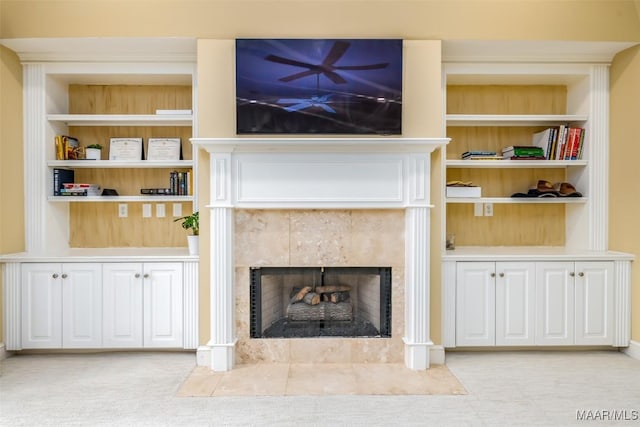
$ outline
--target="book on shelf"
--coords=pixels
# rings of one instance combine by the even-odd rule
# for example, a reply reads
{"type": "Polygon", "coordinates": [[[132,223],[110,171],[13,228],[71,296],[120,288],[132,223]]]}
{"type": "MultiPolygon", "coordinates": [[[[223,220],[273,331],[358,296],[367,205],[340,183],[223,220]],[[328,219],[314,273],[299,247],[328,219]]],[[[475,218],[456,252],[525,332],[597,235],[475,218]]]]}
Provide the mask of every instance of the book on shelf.
{"type": "Polygon", "coordinates": [[[507,160],[545,160],[547,159],[543,156],[512,156],[510,157],[505,157],[502,159],[507,160]]]}
{"type": "Polygon", "coordinates": [[[511,146],[505,147],[502,151],[502,158],[521,157],[540,157],[545,158],[543,149],[539,147],[533,146],[511,146]]]}
{"type": "Polygon", "coordinates": [[[61,190],[64,189],[64,184],[74,183],[74,170],[71,169],[55,168],[53,170],[53,195],[57,196],[61,195],[61,190]]]}
{"type": "Polygon", "coordinates": [[[171,190],[170,188],[142,188],[141,190],[140,188],[140,193],[146,195],[172,195],[171,190]]]}
{"type": "Polygon", "coordinates": [[[557,132],[556,128],[551,127],[539,132],[533,134],[532,139],[532,145],[539,148],[543,149],[543,154],[545,159],[550,159],[551,154],[556,136],[557,136],[557,132]]]}
{"type": "Polygon", "coordinates": [[[463,159],[467,157],[474,156],[489,156],[498,154],[494,151],[484,150],[475,150],[473,151],[467,151],[463,153],[462,152],[461,158],[463,159]]]}
{"type": "Polygon", "coordinates": [[[79,145],[79,140],[74,137],[66,135],[56,135],[54,139],[55,143],[56,160],[76,160],[81,158],[83,153],[83,149],[79,145]]]}
{"type": "Polygon", "coordinates": [[[503,160],[503,157],[498,155],[490,155],[484,156],[478,155],[476,156],[470,156],[463,159],[464,160],[503,160]]]}
{"type": "Polygon", "coordinates": [[[169,181],[170,195],[191,195],[192,191],[193,179],[191,170],[187,171],[174,171],[170,172],[169,181]]]}

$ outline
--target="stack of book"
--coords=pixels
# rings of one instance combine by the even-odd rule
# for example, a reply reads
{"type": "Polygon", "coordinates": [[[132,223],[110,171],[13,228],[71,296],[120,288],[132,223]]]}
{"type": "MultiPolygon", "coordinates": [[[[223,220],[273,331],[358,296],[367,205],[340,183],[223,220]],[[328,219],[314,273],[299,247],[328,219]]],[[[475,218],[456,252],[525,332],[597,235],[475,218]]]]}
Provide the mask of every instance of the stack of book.
{"type": "Polygon", "coordinates": [[[505,147],[502,151],[502,156],[504,159],[515,160],[544,160],[546,159],[544,151],[542,148],[534,146],[511,146],[505,147]]]}
{"type": "Polygon", "coordinates": [[[191,195],[192,193],[193,181],[192,183],[193,178],[191,170],[184,172],[174,171],[170,172],[169,183],[169,189],[170,195],[191,195]]]}
{"type": "Polygon", "coordinates": [[[561,125],[557,127],[548,128],[532,135],[532,144],[543,149],[545,154],[545,158],[551,160],[577,160],[581,159],[584,145],[585,133],[585,129],[578,127],[571,127],[568,125],[561,125]]]}
{"type": "Polygon", "coordinates": [[[498,155],[495,151],[467,151],[462,154],[461,159],[466,160],[502,160],[502,157],[498,155]]]}
{"type": "Polygon", "coordinates": [[[100,186],[96,184],[74,183],[64,183],[62,189],[60,189],[60,196],[100,196],[100,186]]]}

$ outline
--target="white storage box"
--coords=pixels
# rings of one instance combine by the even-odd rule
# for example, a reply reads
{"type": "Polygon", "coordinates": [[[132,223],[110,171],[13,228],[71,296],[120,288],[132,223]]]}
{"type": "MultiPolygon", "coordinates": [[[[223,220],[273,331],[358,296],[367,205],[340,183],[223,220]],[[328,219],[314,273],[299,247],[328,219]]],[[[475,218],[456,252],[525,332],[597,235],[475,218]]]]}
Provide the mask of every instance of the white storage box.
{"type": "Polygon", "coordinates": [[[451,198],[470,198],[477,197],[477,198],[481,197],[481,187],[477,186],[446,186],[446,197],[451,198]]]}

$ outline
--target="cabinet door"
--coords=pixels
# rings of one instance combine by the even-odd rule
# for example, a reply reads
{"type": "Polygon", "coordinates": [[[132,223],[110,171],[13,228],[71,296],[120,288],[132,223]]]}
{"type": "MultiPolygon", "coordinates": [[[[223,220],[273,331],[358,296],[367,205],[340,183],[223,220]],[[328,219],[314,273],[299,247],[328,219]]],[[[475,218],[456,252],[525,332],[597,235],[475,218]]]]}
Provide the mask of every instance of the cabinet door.
{"type": "Polygon", "coordinates": [[[62,281],[59,263],[27,263],[22,265],[22,287],[21,291],[22,303],[22,348],[27,349],[50,348],[62,348],[62,281]]]}
{"type": "Polygon", "coordinates": [[[536,332],[535,343],[539,345],[570,345],[574,343],[574,262],[541,262],[536,264],[536,332]]]}
{"type": "Polygon", "coordinates": [[[62,326],[63,348],[98,348],[102,346],[102,298],[101,265],[96,263],[71,263],[62,265],[61,269],[62,287],[62,326]]]}
{"type": "Polygon", "coordinates": [[[488,346],[495,345],[495,262],[458,262],[456,266],[456,346],[488,346]]]}
{"type": "Polygon", "coordinates": [[[582,345],[613,345],[613,338],[614,282],[613,284],[614,271],[613,262],[577,262],[575,266],[575,344],[582,345]]]}
{"type": "Polygon", "coordinates": [[[496,345],[531,345],[535,343],[534,333],[535,311],[535,264],[531,262],[497,262],[496,267],[496,345]]]}
{"type": "Polygon", "coordinates": [[[163,348],[183,348],[182,296],[182,263],[145,263],[144,268],[144,347],[163,348]]]}
{"type": "Polygon", "coordinates": [[[142,263],[105,263],[103,267],[103,348],[142,348],[142,326],[143,282],[142,263]]]}

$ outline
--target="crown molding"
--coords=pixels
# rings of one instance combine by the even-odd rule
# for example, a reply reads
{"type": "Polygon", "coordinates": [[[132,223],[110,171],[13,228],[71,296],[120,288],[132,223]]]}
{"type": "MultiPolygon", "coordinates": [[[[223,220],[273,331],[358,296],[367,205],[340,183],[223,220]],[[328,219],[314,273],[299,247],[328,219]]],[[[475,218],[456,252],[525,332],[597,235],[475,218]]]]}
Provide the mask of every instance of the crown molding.
{"type": "Polygon", "coordinates": [[[158,37],[132,38],[88,37],[86,38],[32,38],[0,39],[0,43],[15,52],[23,63],[28,62],[76,61],[91,62],[196,62],[196,39],[183,37],[158,37]]]}

